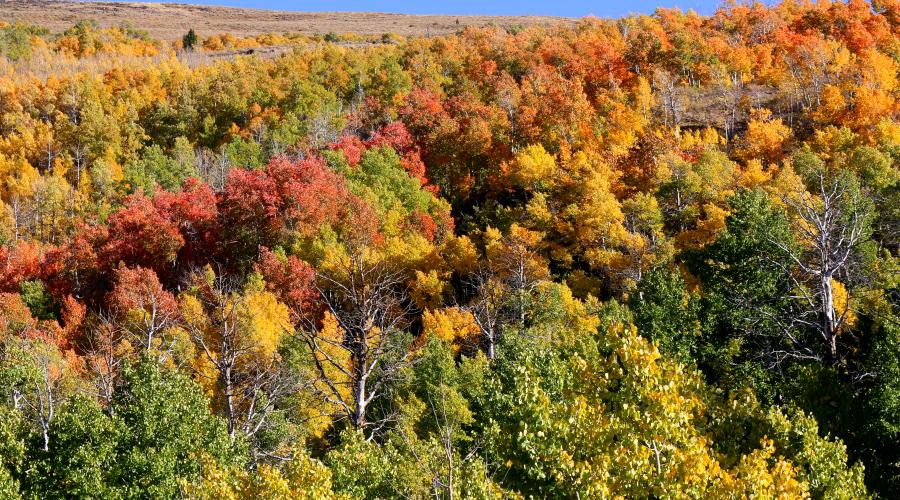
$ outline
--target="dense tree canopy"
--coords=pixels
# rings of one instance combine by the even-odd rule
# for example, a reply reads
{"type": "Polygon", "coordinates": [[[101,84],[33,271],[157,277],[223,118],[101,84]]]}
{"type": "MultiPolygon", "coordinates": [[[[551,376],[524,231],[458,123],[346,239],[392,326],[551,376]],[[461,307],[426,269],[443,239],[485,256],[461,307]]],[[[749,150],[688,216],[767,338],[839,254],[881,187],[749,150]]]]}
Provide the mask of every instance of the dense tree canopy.
{"type": "Polygon", "coordinates": [[[710,17],[672,9],[614,20],[586,18],[570,26],[471,27],[441,37],[260,35],[252,38],[194,33],[168,45],[130,27],[104,28],[86,20],[59,34],[20,22],[0,25],[0,497],[144,498],[642,497],[891,498],[900,495],[900,82],[900,3],[892,0],[783,1],[775,5],[728,1],[710,17]],[[233,52],[264,45],[292,47],[274,59],[233,52]]]}

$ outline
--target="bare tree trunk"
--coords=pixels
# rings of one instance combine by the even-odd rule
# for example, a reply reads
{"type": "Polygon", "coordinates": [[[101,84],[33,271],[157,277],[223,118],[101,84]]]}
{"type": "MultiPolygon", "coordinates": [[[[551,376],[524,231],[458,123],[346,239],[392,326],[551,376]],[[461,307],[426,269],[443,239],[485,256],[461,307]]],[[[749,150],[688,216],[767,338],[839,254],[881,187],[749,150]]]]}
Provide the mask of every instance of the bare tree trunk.
{"type": "Polygon", "coordinates": [[[224,391],[226,417],[228,433],[231,441],[234,442],[235,436],[235,410],[233,393],[234,389],[232,381],[232,370],[230,366],[226,366],[221,373],[221,377],[224,391]]]}
{"type": "Polygon", "coordinates": [[[366,423],[367,400],[366,385],[367,377],[361,373],[355,384],[355,407],[354,424],[356,427],[361,429],[365,427],[366,423]]]}
{"type": "Polygon", "coordinates": [[[859,244],[870,238],[873,208],[853,176],[847,177],[843,174],[833,177],[823,171],[819,174],[813,194],[805,193],[798,198],[783,198],[795,221],[795,227],[802,241],[806,241],[805,248],[798,250],[776,242],[790,259],[786,271],[794,282],[805,316],[816,318],[808,321],[803,317],[797,318],[797,323],[816,332],[825,344],[825,355],[830,363],[837,363],[840,358],[838,339],[841,329],[848,327],[848,313],[851,290],[848,289],[844,311],[837,312],[835,302],[834,280],[837,275],[849,283],[861,276],[855,264],[853,255],[859,244]]]}
{"type": "Polygon", "coordinates": [[[822,330],[828,349],[829,361],[833,363],[837,361],[838,352],[837,351],[837,320],[834,302],[834,295],[832,279],[830,275],[823,274],[821,280],[820,285],[822,292],[821,307],[822,305],[822,330]]]}

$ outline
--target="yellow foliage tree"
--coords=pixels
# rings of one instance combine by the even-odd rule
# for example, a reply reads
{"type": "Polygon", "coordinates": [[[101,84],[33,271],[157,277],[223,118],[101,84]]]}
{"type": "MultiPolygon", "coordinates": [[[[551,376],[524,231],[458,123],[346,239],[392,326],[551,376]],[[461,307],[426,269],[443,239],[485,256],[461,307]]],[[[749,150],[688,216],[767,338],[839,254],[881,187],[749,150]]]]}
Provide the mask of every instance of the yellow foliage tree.
{"type": "Polygon", "coordinates": [[[509,175],[514,184],[524,188],[535,190],[552,186],[555,181],[553,177],[557,167],[555,158],[545,150],[542,144],[532,144],[517,153],[514,162],[509,167],[509,175]]]}
{"type": "Polygon", "coordinates": [[[740,156],[745,160],[758,159],[767,163],[777,163],[782,157],[791,135],[791,131],[780,118],[773,118],[771,111],[764,108],[759,108],[752,111],[746,132],[742,139],[739,151],[740,156]]]}
{"type": "Polygon", "coordinates": [[[242,291],[225,277],[217,276],[209,266],[192,277],[192,289],[178,297],[185,326],[195,344],[198,355],[196,366],[199,380],[212,395],[218,409],[226,420],[229,434],[233,440],[240,434],[250,438],[266,427],[277,403],[288,394],[295,391],[285,367],[281,365],[278,350],[283,336],[292,333],[289,310],[264,288],[264,284],[258,275],[253,275],[242,291]]]}
{"type": "Polygon", "coordinates": [[[426,336],[432,335],[452,345],[455,352],[464,347],[471,347],[475,342],[475,337],[481,332],[471,312],[463,310],[457,307],[451,307],[432,311],[426,311],[423,315],[423,331],[426,336]]]}

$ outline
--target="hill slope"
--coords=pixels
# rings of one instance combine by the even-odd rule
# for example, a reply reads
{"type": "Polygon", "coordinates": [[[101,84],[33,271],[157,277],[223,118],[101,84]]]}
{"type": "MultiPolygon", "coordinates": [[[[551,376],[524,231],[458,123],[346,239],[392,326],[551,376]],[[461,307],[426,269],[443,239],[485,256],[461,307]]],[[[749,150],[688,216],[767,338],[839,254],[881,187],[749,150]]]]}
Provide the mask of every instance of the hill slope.
{"type": "Polygon", "coordinates": [[[389,32],[405,35],[435,35],[452,33],[465,26],[491,24],[516,25],[571,23],[573,19],[529,16],[459,16],[368,13],[304,12],[288,12],[226,7],[167,3],[83,2],[30,1],[0,1],[0,20],[11,21],[16,19],[38,24],[54,31],[61,31],[84,19],[94,19],[103,27],[116,26],[126,21],[149,32],[152,37],[171,40],[180,37],[192,27],[202,36],[225,32],[240,36],[249,36],[270,32],[292,32],[310,34],[334,32],[339,33],[379,34],[389,32]]]}

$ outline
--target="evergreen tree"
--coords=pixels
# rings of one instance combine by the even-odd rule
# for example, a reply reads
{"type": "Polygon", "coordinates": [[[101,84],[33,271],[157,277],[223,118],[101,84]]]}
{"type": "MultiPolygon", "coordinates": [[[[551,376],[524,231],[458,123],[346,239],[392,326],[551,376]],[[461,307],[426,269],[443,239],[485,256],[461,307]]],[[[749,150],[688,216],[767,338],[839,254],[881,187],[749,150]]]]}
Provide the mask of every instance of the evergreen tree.
{"type": "Polygon", "coordinates": [[[185,50],[189,51],[193,51],[198,41],[198,38],[193,28],[191,28],[182,38],[182,45],[185,50]]]}

